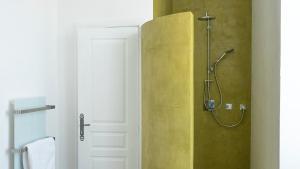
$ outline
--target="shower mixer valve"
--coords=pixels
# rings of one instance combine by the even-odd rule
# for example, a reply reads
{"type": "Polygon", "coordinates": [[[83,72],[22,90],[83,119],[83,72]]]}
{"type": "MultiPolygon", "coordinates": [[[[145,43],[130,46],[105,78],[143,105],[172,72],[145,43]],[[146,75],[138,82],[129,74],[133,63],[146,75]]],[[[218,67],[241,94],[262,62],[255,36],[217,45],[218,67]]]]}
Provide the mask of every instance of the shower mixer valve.
{"type": "Polygon", "coordinates": [[[209,99],[211,100],[207,100],[206,103],[207,107],[206,107],[208,111],[212,112],[213,111],[215,110],[215,100],[209,99]]]}

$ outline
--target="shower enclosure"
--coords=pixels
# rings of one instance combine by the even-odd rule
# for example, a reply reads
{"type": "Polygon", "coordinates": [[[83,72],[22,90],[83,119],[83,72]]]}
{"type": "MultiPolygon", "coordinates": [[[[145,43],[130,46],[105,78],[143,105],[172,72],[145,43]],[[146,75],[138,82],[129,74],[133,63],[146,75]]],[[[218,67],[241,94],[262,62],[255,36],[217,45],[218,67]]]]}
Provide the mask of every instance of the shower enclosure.
{"type": "Polygon", "coordinates": [[[241,168],[250,169],[251,87],[251,0],[239,1],[228,0],[224,5],[218,1],[194,0],[190,1],[182,0],[164,0],[157,1],[154,19],[143,25],[141,33],[142,37],[142,169],[149,169],[236,169],[241,168]],[[166,2],[161,8],[157,7],[166,2]]]}

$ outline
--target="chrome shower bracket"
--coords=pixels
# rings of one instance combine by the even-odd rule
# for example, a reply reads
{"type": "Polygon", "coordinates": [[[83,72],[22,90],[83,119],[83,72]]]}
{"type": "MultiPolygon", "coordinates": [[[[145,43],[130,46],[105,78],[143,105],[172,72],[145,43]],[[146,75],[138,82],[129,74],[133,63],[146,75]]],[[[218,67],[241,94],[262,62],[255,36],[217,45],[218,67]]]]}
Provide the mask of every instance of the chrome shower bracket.
{"type": "Polygon", "coordinates": [[[214,83],[213,82],[213,80],[204,80],[206,84],[214,83]]]}

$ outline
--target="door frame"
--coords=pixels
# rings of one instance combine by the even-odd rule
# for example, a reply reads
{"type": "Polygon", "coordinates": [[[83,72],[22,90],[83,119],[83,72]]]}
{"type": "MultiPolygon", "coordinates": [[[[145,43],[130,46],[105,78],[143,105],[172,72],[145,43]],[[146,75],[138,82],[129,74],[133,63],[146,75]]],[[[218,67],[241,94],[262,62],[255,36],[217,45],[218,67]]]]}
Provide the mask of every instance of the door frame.
{"type": "MultiPolygon", "coordinates": [[[[138,50],[139,50],[137,58],[137,63],[138,73],[137,71],[138,77],[137,76],[138,85],[137,83],[138,89],[137,91],[138,95],[138,105],[137,109],[138,109],[137,115],[138,121],[138,144],[137,148],[138,162],[138,169],[142,169],[142,156],[141,158],[142,152],[142,127],[141,129],[142,123],[142,99],[141,101],[142,95],[142,83],[141,78],[142,80],[141,73],[141,42],[141,25],[143,24],[134,24],[130,25],[126,24],[103,24],[91,25],[79,24],[75,26],[76,30],[76,75],[77,81],[76,79],[76,84],[78,84],[78,51],[77,53],[78,48],[77,44],[78,40],[78,33],[83,30],[92,29],[114,28],[127,27],[132,27],[137,28],[138,32],[138,50]]],[[[75,150],[76,156],[76,168],[78,169],[78,137],[79,139],[78,131],[79,121],[78,119],[80,112],[78,112],[78,85],[76,85],[77,90],[76,91],[76,117],[75,122],[76,136],[75,141],[76,139],[76,146],[75,150]]]]}

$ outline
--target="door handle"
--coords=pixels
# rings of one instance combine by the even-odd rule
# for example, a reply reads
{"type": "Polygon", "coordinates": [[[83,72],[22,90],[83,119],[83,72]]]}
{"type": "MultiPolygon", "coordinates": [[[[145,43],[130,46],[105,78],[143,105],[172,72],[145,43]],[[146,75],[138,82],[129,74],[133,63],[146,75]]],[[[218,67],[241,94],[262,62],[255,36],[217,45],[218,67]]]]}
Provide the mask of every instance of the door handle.
{"type": "Polygon", "coordinates": [[[92,125],[90,124],[85,124],[84,121],[84,114],[80,114],[80,141],[84,141],[84,137],[85,139],[84,134],[84,127],[87,127],[92,125]]]}

